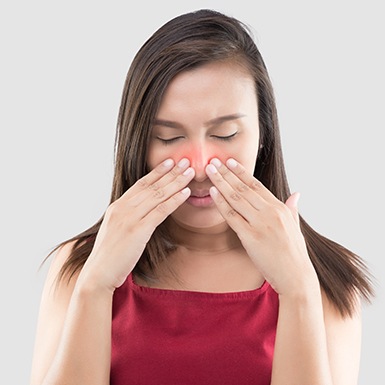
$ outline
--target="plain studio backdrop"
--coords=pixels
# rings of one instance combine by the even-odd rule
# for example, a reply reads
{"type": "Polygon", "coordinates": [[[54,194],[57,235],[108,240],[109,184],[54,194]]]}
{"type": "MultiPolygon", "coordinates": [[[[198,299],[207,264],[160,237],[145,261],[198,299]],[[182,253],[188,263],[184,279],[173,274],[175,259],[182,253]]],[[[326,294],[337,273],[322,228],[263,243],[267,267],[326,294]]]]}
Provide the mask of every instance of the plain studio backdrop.
{"type": "Polygon", "coordinates": [[[134,54],[150,35],[165,22],[177,15],[201,8],[213,8],[236,17],[250,25],[268,68],[276,94],[287,171],[292,191],[301,191],[300,212],[315,229],[354,251],[365,259],[377,280],[377,296],[372,305],[363,307],[363,334],[360,385],[378,384],[383,377],[383,356],[378,354],[384,346],[384,217],[384,117],[385,61],[383,52],[385,35],[383,1],[234,1],[138,2],[121,1],[68,1],[64,2],[34,1],[16,1],[0,4],[1,59],[0,63],[1,187],[1,358],[0,383],[10,385],[28,384],[40,296],[48,265],[39,270],[40,262],[56,244],[84,230],[97,221],[108,205],[112,183],[114,134],[121,94],[127,70],[134,54]]]}

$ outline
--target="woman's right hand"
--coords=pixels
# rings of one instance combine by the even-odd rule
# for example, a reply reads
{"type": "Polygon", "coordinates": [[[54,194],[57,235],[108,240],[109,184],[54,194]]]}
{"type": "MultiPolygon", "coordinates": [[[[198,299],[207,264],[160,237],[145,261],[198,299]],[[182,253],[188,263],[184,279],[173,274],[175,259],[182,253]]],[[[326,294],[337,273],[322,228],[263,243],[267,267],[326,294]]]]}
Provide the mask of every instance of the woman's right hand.
{"type": "Polygon", "coordinates": [[[106,288],[112,291],[122,285],[135,266],[143,252],[146,245],[157,226],[161,223],[187,199],[191,192],[187,186],[194,176],[194,171],[189,165],[189,160],[184,158],[175,165],[173,160],[169,159],[160,164],[144,177],[140,179],[119,198],[108,207],[105,214],[96,238],[94,246],[80,274],[78,281],[91,283],[99,288],[106,288]]]}

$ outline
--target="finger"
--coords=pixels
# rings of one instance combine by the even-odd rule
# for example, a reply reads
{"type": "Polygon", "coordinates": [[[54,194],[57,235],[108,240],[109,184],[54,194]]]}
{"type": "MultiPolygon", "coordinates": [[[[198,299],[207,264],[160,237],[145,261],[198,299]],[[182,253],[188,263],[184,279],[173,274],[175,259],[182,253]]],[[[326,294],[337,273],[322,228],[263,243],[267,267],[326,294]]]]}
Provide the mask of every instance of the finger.
{"type": "MultiPolygon", "coordinates": [[[[182,158],[175,166],[170,168],[168,162],[165,166],[166,161],[156,167],[148,174],[136,182],[135,184],[127,194],[130,198],[130,204],[135,206],[144,200],[153,198],[157,200],[167,195],[164,190],[165,186],[170,186],[175,180],[180,190],[185,187],[184,180],[187,179],[180,176],[190,176],[191,169],[188,167],[190,163],[187,158],[182,158]],[[168,171],[164,172],[166,167],[169,167],[168,171]]],[[[174,164],[173,160],[171,164],[174,164]]]]}
{"type": "Polygon", "coordinates": [[[248,222],[228,203],[224,197],[214,185],[210,189],[210,194],[215,203],[217,207],[219,212],[229,225],[238,235],[241,240],[249,227],[248,222]]]}
{"type": "Polygon", "coordinates": [[[143,190],[147,188],[151,185],[155,183],[162,177],[171,170],[172,170],[175,163],[173,159],[167,159],[154,168],[154,169],[144,176],[135,182],[121,197],[123,199],[128,196],[132,196],[143,190]]]}
{"type": "Polygon", "coordinates": [[[172,175],[179,174],[187,169],[189,165],[189,160],[186,158],[181,159],[176,165],[173,159],[169,158],[164,161],[158,165],[146,175],[139,179],[127,192],[132,195],[147,189],[151,186],[156,190],[157,183],[161,178],[165,176],[169,173],[172,175]]]}
{"type": "Polygon", "coordinates": [[[156,188],[154,185],[150,185],[147,189],[138,194],[130,200],[131,205],[137,206],[145,202],[152,202],[151,209],[170,197],[187,186],[194,176],[195,172],[193,168],[190,167],[180,174],[178,169],[178,174],[175,173],[171,178],[167,178],[167,185],[163,179],[157,183],[156,188]]]}
{"type": "MultiPolygon", "coordinates": [[[[255,209],[260,210],[267,204],[263,197],[259,194],[252,188],[252,184],[255,180],[258,184],[258,181],[251,175],[248,183],[246,183],[242,180],[217,158],[213,158],[210,163],[214,165],[220,174],[222,175],[223,179],[227,181],[234,191],[236,193],[240,195],[246,199],[255,209]]],[[[243,168],[240,173],[241,176],[247,171],[243,168]]],[[[219,185],[218,187],[223,194],[224,192],[219,185]]],[[[225,194],[225,195],[227,199],[227,195],[225,194]]]]}
{"type": "Polygon", "coordinates": [[[255,178],[252,174],[248,173],[246,169],[238,162],[234,158],[230,158],[226,161],[226,165],[230,171],[236,175],[240,180],[250,187],[253,191],[257,192],[259,196],[263,198],[266,202],[274,204],[278,201],[280,202],[271,192],[271,191],[264,186],[262,182],[255,178]]]}
{"type": "Polygon", "coordinates": [[[295,192],[287,199],[285,203],[289,208],[294,218],[298,224],[300,224],[299,223],[298,202],[300,198],[300,194],[299,192],[295,192]]]}
{"type": "Polygon", "coordinates": [[[215,164],[209,164],[206,168],[206,172],[209,177],[211,181],[217,189],[227,202],[231,209],[236,210],[243,218],[249,222],[251,222],[254,210],[253,207],[248,200],[244,198],[241,194],[234,190],[234,189],[226,180],[214,165],[215,164]]]}
{"type": "Polygon", "coordinates": [[[167,199],[158,204],[150,211],[147,214],[141,221],[145,230],[152,234],[156,227],[161,223],[183,203],[188,199],[191,193],[191,189],[187,187],[182,190],[177,192],[167,199]]]}

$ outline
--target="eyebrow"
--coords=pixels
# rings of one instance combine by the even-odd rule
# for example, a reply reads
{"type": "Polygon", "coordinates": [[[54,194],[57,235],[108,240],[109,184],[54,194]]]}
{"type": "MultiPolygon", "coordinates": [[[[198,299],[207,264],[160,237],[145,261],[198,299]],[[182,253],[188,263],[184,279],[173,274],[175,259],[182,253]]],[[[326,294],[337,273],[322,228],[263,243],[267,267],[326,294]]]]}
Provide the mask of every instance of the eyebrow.
{"type": "MultiPolygon", "coordinates": [[[[206,126],[212,127],[220,125],[225,122],[236,120],[246,116],[245,114],[237,113],[233,114],[232,114],[219,117],[212,119],[205,123],[205,127],[206,126]]],[[[172,128],[178,129],[183,128],[183,125],[177,122],[173,121],[166,120],[160,119],[155,119],[153,122],[154,125],[157,125],[172,128]]]]}

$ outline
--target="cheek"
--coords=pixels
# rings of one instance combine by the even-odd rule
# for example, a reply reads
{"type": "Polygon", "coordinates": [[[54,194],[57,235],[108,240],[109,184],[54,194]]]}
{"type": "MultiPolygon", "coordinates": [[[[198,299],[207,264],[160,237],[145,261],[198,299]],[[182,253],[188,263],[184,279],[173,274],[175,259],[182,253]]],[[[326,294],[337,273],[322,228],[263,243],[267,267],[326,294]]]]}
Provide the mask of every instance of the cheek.
{"type": "Polygon", "coordinates": [[[233,155],[233,156],[238,162],[242,164],[245,169],[251,173],[253,174],[258,155],[258,146],[256,146],[249,144],[250,145],[245,144],[240,150],[238,153],[233,155]]]}

